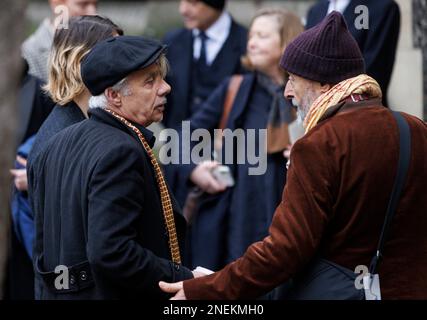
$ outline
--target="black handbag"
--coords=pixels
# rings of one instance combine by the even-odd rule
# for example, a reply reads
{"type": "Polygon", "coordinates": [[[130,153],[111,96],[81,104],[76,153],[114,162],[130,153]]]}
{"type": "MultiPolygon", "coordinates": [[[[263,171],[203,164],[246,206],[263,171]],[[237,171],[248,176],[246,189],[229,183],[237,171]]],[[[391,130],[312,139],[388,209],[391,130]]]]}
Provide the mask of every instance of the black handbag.
{"type": "MultiPolygon", "coordinates": [[[[325,259],[315,258],[311,263],[291,281],[291,286],[280,297],[281,299],[300,300],[365,300],[365,291],[363,289],[357,289],[355,283],[359,274],[325,259]]],[[[397,121],[399,133],[399,148],[400,146],[397,174],[389,201],[386,215],[376,253],[372,259],[369,269],[369,277],[373,277],[376,273],[382,256],[383,248],[389,232],[391,223],[397,207],[406,178],[410,160],[411,146],[410,129],[408,124],[401,114],[396,112],[392,112],[395,119],[397,121]]]]}

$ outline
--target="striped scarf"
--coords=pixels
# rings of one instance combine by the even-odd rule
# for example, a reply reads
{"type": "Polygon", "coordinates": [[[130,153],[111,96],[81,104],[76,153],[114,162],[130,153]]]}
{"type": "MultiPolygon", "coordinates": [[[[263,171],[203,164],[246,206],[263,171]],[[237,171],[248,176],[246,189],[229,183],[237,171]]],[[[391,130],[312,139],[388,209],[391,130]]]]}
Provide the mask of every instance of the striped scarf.
{"type": "Polygon", "coordinates": [[[329,90],[317,98],[313,103],[304,121],[305,132],[310,131],[318,122],[328,109],[336,105],[353,94],[362,94],[366,95],[370,98],[382,98],[382,93],[379,84],[371,77],[365,74],[360,74],[362,75],[347,79],[337,84],[329,90]]]}

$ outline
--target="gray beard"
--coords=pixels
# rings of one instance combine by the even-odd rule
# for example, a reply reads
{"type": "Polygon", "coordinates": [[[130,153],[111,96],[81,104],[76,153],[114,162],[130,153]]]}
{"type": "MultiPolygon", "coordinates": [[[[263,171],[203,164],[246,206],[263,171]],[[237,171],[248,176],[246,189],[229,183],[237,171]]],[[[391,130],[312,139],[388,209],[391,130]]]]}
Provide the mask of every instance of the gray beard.
{"type": "Polygon", "coordinates": [[[299,123],[303,124],[305,119],[307,115],[307,113],[302,110],[302,109],[298,107],[297,112],[297,118],[299,123]]]}
{"type": "MultiPolygon", "coordinates": [[[[297,106],[297,115],[302,124],[310,111],[312,105],[316,99],[316,98],[313,92],[309,91],[308,91],[301,101],[301,105],[296,104],[297,106]]],[[[293,103],[297,103],[295,102],[293,98],[293,103]]]]}
{"type": "Polygon", "coordinates": [[[307,112],[297,103],[295,99],[292,99],[292,103],[297,109],[297,120],[300,124],[304,124],[303,123],[307,115],[307,112]]]}

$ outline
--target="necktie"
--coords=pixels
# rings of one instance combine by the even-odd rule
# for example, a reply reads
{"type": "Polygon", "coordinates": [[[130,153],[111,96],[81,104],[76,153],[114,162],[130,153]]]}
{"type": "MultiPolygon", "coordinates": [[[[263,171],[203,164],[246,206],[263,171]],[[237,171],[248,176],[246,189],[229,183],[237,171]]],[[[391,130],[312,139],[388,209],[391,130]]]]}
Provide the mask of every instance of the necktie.
{"type": "Polygon", "coordinates": [[[208,37],[204,31],[201,31],[199,35],[199,37],[201,41],[201,45],[200,56],[198,60],[198,63],[204,66],[207,66],[206,47],[206,42],[208,39],[208,37]]]}
{"type": "Polygon", "coordinates": [[[157,160],[154,155],[153,151],[139,129],[137,128],[127,120],[111,110],[107,109],[105,110],[108,112],[135,132],[147,153],[154,168],[156,179],[160,192],[163,213],[169,238],[169,246],[172,259],[173,263],[181,264],[181,260],[180,256],[179,245],[177,237],[176,229],[173,212],[172,205],[170,198],[168,189],[161,170],[157,160]]]}

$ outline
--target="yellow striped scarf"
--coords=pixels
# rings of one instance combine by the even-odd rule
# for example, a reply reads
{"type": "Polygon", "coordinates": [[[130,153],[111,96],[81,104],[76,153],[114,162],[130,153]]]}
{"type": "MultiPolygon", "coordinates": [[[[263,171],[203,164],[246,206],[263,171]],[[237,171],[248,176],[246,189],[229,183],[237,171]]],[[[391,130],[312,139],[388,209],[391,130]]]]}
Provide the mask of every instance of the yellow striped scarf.
{"type": "Polygon", "coordinates": [[[347,79],[337,84],[329,90],[317,98],[313,103],[304,122],[305,131],[306,133],[312,129],[316,125],[320,119],[329,108],[336,105],[341,101],[353,94],[362,94],[366,95],[370,98],[382,98],[382,93],[380,87],[376,80],[365,74],[360,74],[362,75],[347,79]]]}

